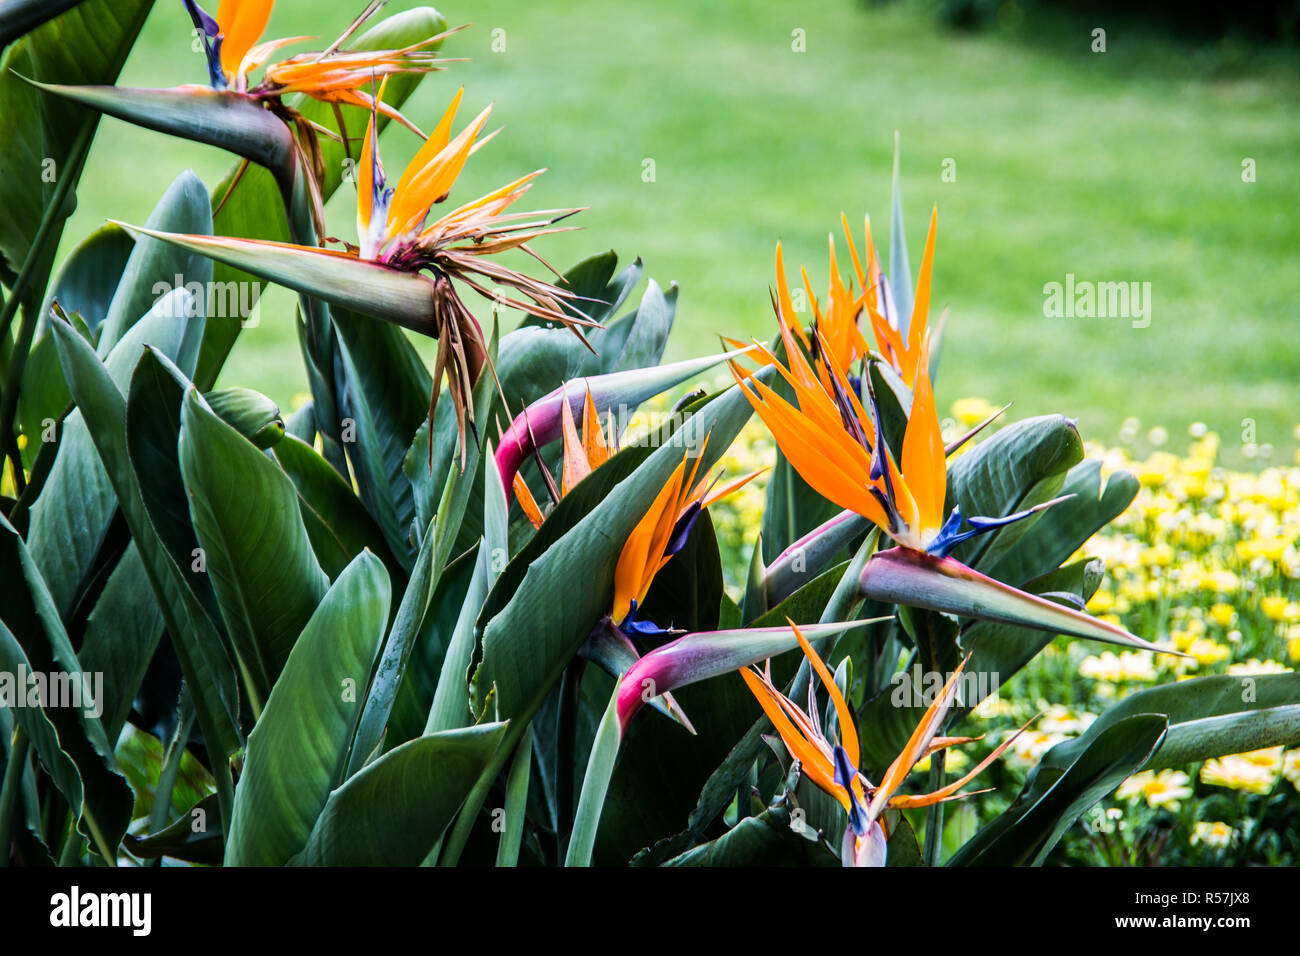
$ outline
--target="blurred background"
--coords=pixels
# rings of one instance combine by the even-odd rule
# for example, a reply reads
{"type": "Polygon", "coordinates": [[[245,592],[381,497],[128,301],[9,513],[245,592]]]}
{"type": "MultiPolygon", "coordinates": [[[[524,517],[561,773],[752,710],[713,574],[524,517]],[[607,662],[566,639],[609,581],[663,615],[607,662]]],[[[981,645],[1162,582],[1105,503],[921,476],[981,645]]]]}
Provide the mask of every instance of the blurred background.
{"type": "MultiPolygon", "coordinates": [[[[774,244],[783,241],[792,282],[804,264],[820,297],[828,281],[826,236],[846,213],[860,243],[862,217],[870,212],[878,242],[887,243],[894,132],[901,136],[901,177],[912,267],[919,265],[930,207],[940,209],[933,301],[950,312],[938,389],[941,410],[962,396],[1016,402],[1015,417],[1057,410],[1078,417],[1083,436],[1113,443],[1121,433],[1141,444],[1157,425],[1176,439],[1197,421],[1222,434],[1224,462],[1291,462],[1300,431],[1300,85],[1296,3],[1152,5],[1142,14],[1121,3],[910,2],[719,0],[708,2],[466,2],[439,7],[452,25],[474,24],[443,46],[446,58],[468,58],[427,79],[404,112],[429,128],[459,85],[466,86],[462,123],[491,101],[502,133],[469,164],[455,195],[467,199],[540,166],[549,168],[529,197],[532,207],[585,206],[577,231],[542,239],[537,250],[560,269],[610,247],[626,262],[642,256],[651,277],[682,287],[670,358],[715,350],[719,335],[770,337],[774,244]],[[1044,285],[1075,280],[1151,283],[1150,325],[1136,329],[1128,318],[1047,318],[1044,285]]],[[[225,154],[107,120],[101,126],[62,252],[108,217],[142,224],[169,182],[187,166],[214,186],[232,163],[225,154]]],[[[260,324],[242,334],[222,382],[257,387],[289,410],[306,387],[294,329],[292,297],[276,289],[264,299],[260,324]]],[[[157,6],[120,80],[125,85],[158,86],[205,82],[206,71],[180,0],[157,6]]],[[[363,6],[361,0],[279,0],[267,36],[313,35],[329,43],[363,6]]],[[[345,184],[329,207],[331,233],[355,241],[355,191],[345,184]]],[[[413,133],[393,126],[382,142],[387,169],[395,176],[418,145],[413,133]]],[[[418,4],[393,1],[381,16],[418,4]]]]}

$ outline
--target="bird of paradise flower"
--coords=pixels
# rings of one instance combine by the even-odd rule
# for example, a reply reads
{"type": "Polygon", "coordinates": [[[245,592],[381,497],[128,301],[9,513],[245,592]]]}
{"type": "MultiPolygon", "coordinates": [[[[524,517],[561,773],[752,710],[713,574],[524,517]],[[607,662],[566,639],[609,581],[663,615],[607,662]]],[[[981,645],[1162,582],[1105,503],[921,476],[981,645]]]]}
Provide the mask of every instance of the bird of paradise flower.
{"type": "Polygon", "coordinates": [[[980,738],[937,736],[957,695],[960,677],[969,657],[960,662],[926,711],[904,747],[883,774],[879,785],[873,785],[859,768],[859,737],[854,717],[832,673],[795,622],[788,622],[817,678],[825,686],[835,711],[839,739],[833,743],[823,728],[815,703],[815,682],[810,682],[809,708],[806,712],[775,688],[769,668],[745,668],[740,672],[803,774],[842,806],[848,817],[841,848],[842,862],[847,866],[882,866],[886,863],[888,835],[884,820],[885,810],[919,808],[972,796],[981,791],[962,792],[962,788],[998,759],[1025,728],[1010,736],[964,776],[925,795],[906,795],[898,792],[916,764],[926,757],[949,748],[974,742],[980,738]]]}
{"type": "Polygon", "coordinates": [[[492,257],[515,248],[531,255],[560,277],[529,245],[531,240],[559,230],[553,224],[580,210],[556,209],[522,213],[508,211],[543,170],[534,171],[430,221],[432,207],[445,200],[470,156],[491,137],[478,138],[492,108],[485,109],[453,139],[451,131],[463,93],[459,92],[395,185],[389,186],[379,154],[374,110],[365,134],[358,186],[358,244],[345,243],[342,250],[250,239],[171,234],[123,224],[125,228],[186,248],[311,296],[426,334],[439,341],[429,413],[432,420],[444,374],[456,413],[462,462],[465,454],[467,428],[477,431],[470,394],[485,364],[491,374],[484,331],[456,288],[460,283],[490,301],[569,327],[585,342],[581,328],[598,324],[582,316],[574,292],[492,261],[492,257]]]}

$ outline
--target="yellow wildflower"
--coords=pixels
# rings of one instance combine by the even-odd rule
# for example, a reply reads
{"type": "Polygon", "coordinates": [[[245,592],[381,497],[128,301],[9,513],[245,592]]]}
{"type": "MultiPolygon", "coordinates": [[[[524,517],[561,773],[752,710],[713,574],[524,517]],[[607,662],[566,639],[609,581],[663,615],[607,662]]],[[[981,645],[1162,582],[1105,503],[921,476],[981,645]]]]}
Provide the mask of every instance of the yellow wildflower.
{"type": "Polygon", "coordinates": [[[1135,774],[1126,780],[1118,789],[1117,796],[1121,799],[1132,799],[1140,797],[1152,808],[1166,807],[1176,811],[1182,800],[1190,798],[1193,792],[1189,785],[1190,779],[1185,772],[1170,770],[1163,770],[1158,773],[1151,771],[1145,771],[1135,774]]]}
{"type": "Polygon", "coordinates": [[[1201,844],[1217,848],[1228,846],[1236,840],[1236,830],[1228,824],[1221,821],[1202,821],[1195,824],[1191,841],[1193,845],[1201,844]]]}

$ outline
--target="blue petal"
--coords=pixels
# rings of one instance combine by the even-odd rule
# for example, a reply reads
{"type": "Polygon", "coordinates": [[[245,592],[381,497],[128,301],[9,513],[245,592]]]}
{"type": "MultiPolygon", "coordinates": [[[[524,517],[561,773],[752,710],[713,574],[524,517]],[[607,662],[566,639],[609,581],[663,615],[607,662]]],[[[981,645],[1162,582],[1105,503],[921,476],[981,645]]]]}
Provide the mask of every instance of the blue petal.
{"type": "Polygon", "coordinates": [[[674,631],[662,628],[650,621],[641,621],[637,619],[638,603],[633,599],[628,613],[624,620],[617,627],[626,635],[633,635],[650,638],[658,638],[671,635],[674,631]]]}
{"type": "Polygon", "coordinates": [[[699,502],[693,502],[677,520],[665,550],[665,558],[676,554],[684,547],[697,520],[701,510],[699,502]]]}
{"type": "Polygon", "coordinates": [[[966,519],[971,529],[964,531],[960,530],[962,520],[959,507],[955,507],[938,534],[927,548],[927,553],[940,557],[947,557],[957,545],[975,536],[1019,521],[1042,510],[1041,506],[1020,511],[1004,517],[996,518],[977,516],[966,519]]]}
{"type": "Polygon", "coordinates": [[[199,6],[195,0],[184,0],[185,6],[196,28],[202,32],[205,52],[209,71],[210,84],[214,89],[223,90],[227,88],[227,84],[220,60],[220,52],[223,38],[217,21],[199,6]]]}
{"type": "Polygon", "coordinates": [[[836,783],[845,788],[849,795],[851,804],[850,817],[850,825],[858,836],[866,835],[869,825],[866,809],[857,796],[852,784],[858,775],[843,747],[838,745],[834,749],[835,773],[834,778],[836,783]]]}

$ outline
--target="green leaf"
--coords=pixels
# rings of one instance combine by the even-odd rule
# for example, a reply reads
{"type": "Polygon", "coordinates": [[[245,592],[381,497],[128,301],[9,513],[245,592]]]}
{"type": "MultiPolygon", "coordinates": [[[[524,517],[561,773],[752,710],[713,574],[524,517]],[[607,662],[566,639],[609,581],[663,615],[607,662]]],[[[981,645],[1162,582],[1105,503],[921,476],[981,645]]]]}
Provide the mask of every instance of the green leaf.
{"type": "Polygon", "coordinates": [[[470,597],[478,563],[479,549],[476,545],[453,560],[441,575],[415,640],[387,726],[384,743],[387,749],[436,729],[450,729],[470,723],[465,687],[465,665],[461,666],[460,685],[461,704],[455,721],[439,727],[429,726],[429,714],[448,655],[452,653],[458,621],[472,603],[470,644],[472,650],[472,621],[482,603],[482,596],[470,597]]]}
{"type": "Polygon", "coordinates": [[[272,454],[293,484],[298,496],[299,510],[314,551],[325,573],[333,578],[364,549],[368,548],[383,558],[392,576],[400,578],[405,572],[392,556],[382,533],[363,504],[346,481],[306,442],[292,435],[288,435],[275,445],[272,454]]]}
{"type": "MultiPolygon", "coordinates": [[[[234,671],[217,631],[150,523],[129,459],[124,424],[127,410],[118,381],[125,382],[133,366],[127,364],[142,352],[147,338],[165,355],[186,352],[185,343],[202,322],[176,322],[163,311],[137,323],[110,356],[107,368],[91,348],[66,322],[56,321],[52,324],[64,372],[80,411],[85,413],[85,433],[91,437],[110,484],[109,493],[117,497],[177,652],[186,681],[195,699],[197,718],[214,761],[232,753],[240,746],[238,694],[234,671]]],[[[61,456],[69,440],[66,431],[61,456]]]]}
{"type": "Polygon", "coordinates": [[[233,820],[226,848],[225,865],[282,865],[304,849],[333,789],[341,782],[367,682],[388,621],[391,588],[381,561],[372,554],[363,551],[334,582],[298,638],[262,714],[249,737],[244,769],[236,789],[233,820]]]}
{"type": "Polygon", "coordinates": [[[636,312],[624,318],[608,329],[595,345],[606,359],[606,371],[624,370],[654,366],[660,362],[673,324],[678,296],[678,287],[674,282],[666,294],[654,280],[650,279],[636,312]],[[616,353],[613,348],[620,337],[624,340],[622,346],[616,353]]]}
{"type": "Polygon", "coordinates": [[[81,2],[83,0],[0,0],[0,50],[46,21],[55,17],[81,2]]]}
{"type": "Polygon", "coordinates": [[[271,399],[259,392],[244,387],[229,387],[208,392],[203,397],[209,409],[259,449],[267,449],[275,445],[285,435],[285,426],[278,407],[271,399]]]}
{"type": "Polygon", "coordinates": [[[93,840],[97,850],[111,862],[131,816],[133,797],[113,758],[113,748],[104,731],[102,685],[80,663],[42,578],[18,532],[0,515],[0,577],[14,586],[1,612],[5,621],[0,627],[0,670],[15,684],[7,692],[23,696],[22,707],[12,700],[15,721],[23,728],[77,818],[80,832],[93,840]],[[20,675],[46,675],[39,703],[33,702],[31,686],[20,675]]]}
{"type": "MultiPolygon", "coordinates": [[[[1002,429],[950,463],[947,507],[959,506],[963,517],[1002,517],[1058,497],[1068,471],[1083,459],[1082,441],[1073,422],[1061,415],[1049,415],[1023,420],[1002,429]]],[[[951,553],[959,561],[981,571],[992,566],[1043,518],[1041,513],[960,544],[951,553]]]]}
{"type": "Polygon", "coordinates": [[[223,855],[223,833],[216,794],[211,794],[166,827],[156,832],[139,837],[127,835],[124,840],[124,847],[135,856],[145,859],[157,859],[164,856],[188,862],[211,866],[220,865],[223,855]],[[200,818],[197,814],[202,814],[202,826],[197,826],[200,818]]]}
{"type": "MultiPolygon", "coordinates": [[[[103,358],[134,323],[153,308],[161,295],[172,293],[183,285],[192,295],[191,311],[206,312],[207,290],[213,276],[211,262],[199,253],[174,247],[155,238],[140,237],[136,241],[99,332],[97,353],[103,358]]],[[[180,174],[170,185],[148,219],[146,226],[153,230],[210,236],[213,228],[211,209],[206,186],[194,173],[187,171],[180,174]]],[[[192,373],[195,364],[193,360],[181,365],[188,374],[192,373]]]]}
{"type": "Polygon", "coordinates": [[[1300,673],[1288,673],[1250,676],[1214,675],[1153,687],[1129,695],[1104,711],[1082,736],[1059,744],[1042,757],[1040,767],[1065,767],[1102,732],[1125,719],[1142,714],[1159,714],[1168,718],[1168,736],[1140,769],[1166,769],[1217,757],[1277,746],[1300,746],[1300,673]]]}
{"type": "MultiPolygon", "coordinates": [[[[95,231],[68,254],[46,293],[39,315],[48,316],[52,302],[57,300],[66,313],[80,315],[93,336],[101,326],[135,243],[124,230],[110,224],[95,231]]],[[[29,439],[24,458],[29,466],[43,440],[46,420],[59,418],[72,399],[63,379],[54,342],[43,320],[24,368],[17,418],[19,428],[29,439]]]]}
{"type": "Polygon", "coordinates": [[[390,548],[408,568],[413,555],[409,533],[416,513],[410,481],[403,470],[406,454],[419,427],[426,419],[433,383],[429,373],[401,329],[372,321],[340,307],[331,310],[336,328],[341,371],[347,386],[340,391],[340,416],[354,419],[356,427],[355,441],[344,443],[364,502],[384,532],[390,548]]]}
{"type": "Polygon", "coordinates": [[[336,866],[415,866],[424,860],[456,813],[503,736],[505,723],[488,723],[417,738],[381,756],[330,794],[302,852],[293,860],[294,864],[336,866]]]}
{"type": "Polygon", "coordinates": [[[228,634],[251,684],[250,691],[257,703],[265,700],[299,635],[330,584],[316,559],[297,505],[297,493],[292,483],[274,463],[205,406],[196,389],[188,391],[181,413],[179,459],[195,532],[204,553],[207,569],[228,634]]]}
{"type": "Polygon", "coordinates": [[[183,481],[178,449],[181,411],[185,392],[190,386],[189,380],[167,357],[147,345],[131,377],[127,396],[126,423],[127,452],[145,510],[157,535],[212,620],[219,620],[219,613],[211,584],[198,559],[199,545],[190,516],[190,510],[183,481]]]}
{"type": "MultiPolygon", "coordinates": [[[[89,576],[115,510],[113,488],[85,426],[83,409],[69,415],[52,469],[41,494],[32,507],[28,542],[62,614],[68,613],[89,576]]],[[[96,353],[105,361],[117,392],[125,392],[131,375],[146,343],[155,345],[187,374],[192,373],[204,322],[189,291],[175,288],[160,298],[151,286],[160,272],[170,289],[177,275],[195,267],[186,258],[178,259],[154,244],[135,247],[103,324],[96,353]]],[[[193,174],[184,174],[173,184],[150,218],[155,221],[201,227],[208,216],[206,192],[193,174]]],[[[206,281],[210,267],[188,275],[196,281],[206,281]]]]}
{"type": "Polygon", "coordinates": [[[1100,461],[1086,460],[1071,468],[1060,491],[1061,495],[1073,496],[1039,514],[1030,528],[988,568],[991,577],[1017,584],[1047,573],[1069,558],[1095,534],[1125,511],[1136,496],[1139,486],[1135,477],[1122,470],[1108,475],[1103,485],[1100,461]]]}
{"type": "Polygon", "coordinates": [[[88,672],[104,674],[103,722],[107,739],[116,741],[127,719],[135,697],[163,634],[164,622],[136,545],[132,541],[114,568],[88,618],[79,657],[88,672]]]}
{"type": "Polygon", "coordinates": [[[663,865],[673,867],[698,866],[721,867],[787,866],[839,866],[839,861],[822,842],[807,839],[793,829],[788,801],[783,800],[756,816],[745,818],[721,836],[670,859],[663,865]]]}
{"type": "Polygon", "coordinates": [[[471,707],[467,683],[469,668],[475,645],[475,625],[487,595],[499,576],[498,558],[506,553],[508,545],[504,491],[490,444],[486,458],[484,536],[479,546],[472,577],[465,595],[445,654],[426,722],[425,734],[461,726],[471,719],[471,707]]]}
{"type": "Polygon", "coordinates": [[[969,841],[947,863],[954,866],[993,866],[1040,865],[1074,820],[1141,767],[1165,737],[1167,723],[1164,716],[1147,713],[1118,720],[1091,737],[1078,756],[1064,767],[1043,768],[1036,773],[1010,807],[969,841]]]}
{"type": "Polygon", "coordinates": [[[565,867],[581,867],[590,866],[600,820],[622,737],[618,712],[619,693],[616,687],[604,712],[594,738],[569,841],[565,862],[565,867]]]}

